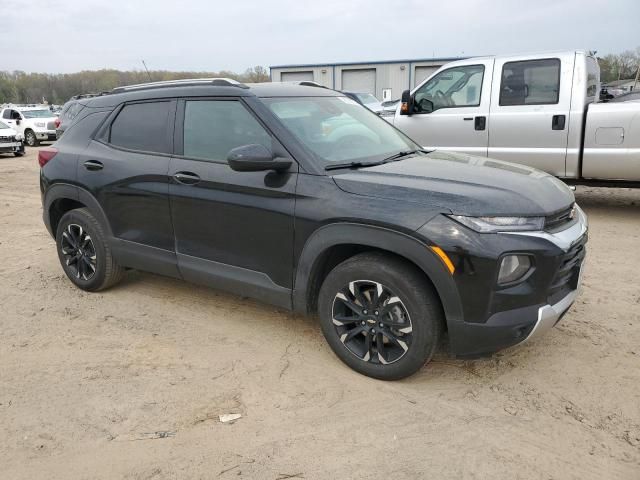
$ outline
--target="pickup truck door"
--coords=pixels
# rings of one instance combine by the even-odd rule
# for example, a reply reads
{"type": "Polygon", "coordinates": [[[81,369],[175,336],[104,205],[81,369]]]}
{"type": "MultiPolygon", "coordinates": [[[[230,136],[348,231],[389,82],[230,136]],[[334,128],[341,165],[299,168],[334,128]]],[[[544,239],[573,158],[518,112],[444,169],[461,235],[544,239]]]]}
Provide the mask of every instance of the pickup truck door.
{"type": "Polygon", "coordinates": [[[412,115],[396,115],[393,124],[426,149],[450,150],[477,155],[486,156],[488,145],[490,93],[494,59],[479,59],[471,64],[453,65],[449,68],[445,67],[425,81],[413,91],[414,111],[412,115]]]}
{"type": "Polygon", "coordinates": [[[573,55],[544,56],[526,58],[517,57],[495,60],[491,105],[488,157],[528,165],[560,177],[566,176],[566,162],[571,100],[571,90],[575,60],[573,55]]]}
{"type": "Polygon", "coordinates": [[[22,134],[24,133],[24,126],[21,121],[19,126],[17,121],[21,120],[21,116],[19,112],[10,108],[6,108],[2,113],[2,122],[6,124],[13,129],[22,134]]]}

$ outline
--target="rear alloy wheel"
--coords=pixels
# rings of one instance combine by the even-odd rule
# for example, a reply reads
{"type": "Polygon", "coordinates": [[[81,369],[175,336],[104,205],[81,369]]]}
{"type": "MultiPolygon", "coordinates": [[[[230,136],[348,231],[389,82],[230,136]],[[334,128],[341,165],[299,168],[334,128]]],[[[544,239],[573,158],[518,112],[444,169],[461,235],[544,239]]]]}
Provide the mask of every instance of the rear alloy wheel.
{"type": "Polygon", "coordinates": [[[39,142],[35,134],[32,130],[26,130],[25,133],[25,142],[27,146],[33,147],[37,146],[39,142]]]}
{"type": "Polygon", "coordinates": [[[97,259],[95,247],[90,235],[79,225],[70,223],[62,233],[61,246],[61,251],[66,265],[76,279],[89,280],[95,275],[97,267],[97,259]]]}
{"type": "Polygon", "coordinates": [[[365,375],[380,379],[391,380],[404,378],[418,371],[434,354],[443,329],[444,317],[439,300],[424,274],[412,264],[400,258],[377,252],[357,254],[335,267],[327,276],[320,290],[318,301],[318,312],[323,333],[332,349],[341,360],[355,370],[365,375]]]}
{"type": "Polygon", "coordinates": [[[97,291],[107,288],[120,280],[124,273],[124,269],[118,265],[113,257],[102,226],[92,214],[84,208],[69,211],[63,215],[58,224],[56,232],[56,241],[59,259],[63,269],[69,279],[78,287],[87,291],[97,291]]]}

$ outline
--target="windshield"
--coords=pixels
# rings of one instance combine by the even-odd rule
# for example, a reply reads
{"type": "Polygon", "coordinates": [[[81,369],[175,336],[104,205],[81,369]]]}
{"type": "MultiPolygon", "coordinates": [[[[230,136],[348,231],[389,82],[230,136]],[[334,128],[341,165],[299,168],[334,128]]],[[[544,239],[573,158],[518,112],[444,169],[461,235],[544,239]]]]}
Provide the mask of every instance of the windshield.
{"type": "Polygon", "coordinates": [[[54,116],[52,112],[48,109],[43,109],[41,110],[27,110],[21,111],[22,115],[26,118],[50,118],[54,116]]]}
{"type": "Polygon", "coordinates": [[[8,129],[9,127],[9,126],[0,121],[0,129],[8,129]]]}
{"type": "Polygon", "coordinates": [[[288,130],[296,137],[320,160],[329,163],[361,160],[365,159],[374,161],[383,159],[402,151],[419,149],[420,147],[378,116],[348,97],[279,97],[261,99],[281,121],[288,130]]]}
{"type": "Polygon", "coordinates": [[[367,105],[376,104],[380,103],[377,98],[372,95],[373,94],[362,93],[358,93],[354,95],[358,96],[357,97],[363,104],[367,105]]]}

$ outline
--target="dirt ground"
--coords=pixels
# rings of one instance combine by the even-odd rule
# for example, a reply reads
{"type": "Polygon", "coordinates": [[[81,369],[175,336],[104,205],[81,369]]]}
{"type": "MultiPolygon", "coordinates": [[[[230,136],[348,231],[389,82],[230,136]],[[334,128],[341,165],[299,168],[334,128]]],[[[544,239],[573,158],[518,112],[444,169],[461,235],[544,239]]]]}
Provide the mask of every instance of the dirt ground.
{"type": "Polygon", "coordinates": [[[322,479],[381,478],[480,479],[640,479],[640,190],[579,188],[576,196],[590,218],[589,256],[582,294],[559,326],[540,339],[485,360],[465,361],[450,358],[444,348],[429,365],[407,380],[391,383],[372,380],[350,370],[331,353],[314,321],[266,305],[175,280],[132,271],[120,285],[99,294],[84,293],[70,284],[58,263],[55,247],[42,222],[35,148],[26,157],[0,156],[0,479],[188,479],[195,478],[322,479]],[[219,414],[242,413],[235,423],[220,423],[219,414]]]}

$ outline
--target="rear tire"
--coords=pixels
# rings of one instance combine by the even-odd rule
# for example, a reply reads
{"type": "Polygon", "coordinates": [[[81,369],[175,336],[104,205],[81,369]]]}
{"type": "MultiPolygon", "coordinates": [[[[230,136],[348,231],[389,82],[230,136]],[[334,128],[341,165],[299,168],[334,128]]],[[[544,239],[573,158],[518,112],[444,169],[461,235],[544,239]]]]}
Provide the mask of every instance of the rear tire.
{"type": "Polygon", "coordinates": [[[25,144],[31,147],[35,147],[39,145],[39,142],[35,134],[32,130],[29,129],[25,130],[25,144]]]}
{"type": "Polygon", "coordinates": [[[107,237],[102,227],[95,217],[86,208],[82,208],[69,211],[63,215],[58,225],[56,233],[56,243],[60,262],[66,275],[77,287],[87,291],[98,291],[108,288],[118,282],[124,274],[124,269],[118,265],[112,255],[111,249],[106,241],[107,237]]]}
{"type": "Polygon", "coordinates": [[[439,300],[423,273],[407,261],[380,252],[359,254],[341,263],[328,274],[320,290],[318,302],[318,309],[322,331],[332,349],[343,362],[358,372],[371,377],[386,380],[396,380],[412,375],[431,359],[438,345],[443,330],[444,316],[439,300]]]}

